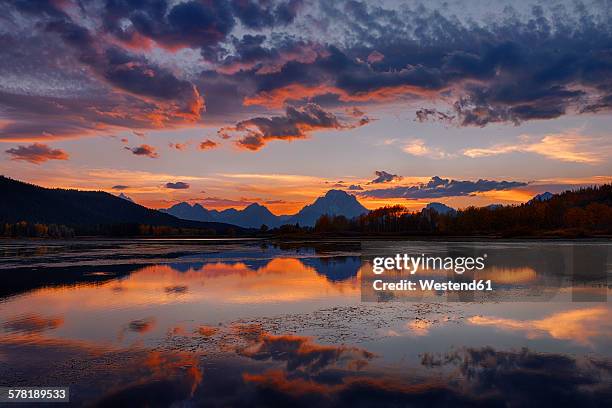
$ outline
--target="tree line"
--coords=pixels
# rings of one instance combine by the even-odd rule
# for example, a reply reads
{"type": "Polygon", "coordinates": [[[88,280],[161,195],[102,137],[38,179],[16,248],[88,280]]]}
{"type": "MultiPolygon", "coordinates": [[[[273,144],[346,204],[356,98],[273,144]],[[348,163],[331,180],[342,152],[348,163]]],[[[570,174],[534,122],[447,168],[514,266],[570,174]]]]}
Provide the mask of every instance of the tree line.
{"type": "Polygon", "coordinates": [[[71,238],[75,236],[75,232],[73,228],[68,227],[64,225],[35,223],[20,221],[22,222],[10,223],[0,223],[0,236],[8,238],[30,237],[47,238],[71,238]]]}
{"type": "MultiPolygon", "coordinates": [[[[177,236],[215,236],[217,232],[213,229],[189,228],[131,223],[107,224],[85,225],[76,225],[69,226],[57,224],[49,224],[22,221],[14,223],[0,223],[0,237],[11,238],[72,238],[76,236],[95,236],[126,237],[145,236],[154,237],[177,236]]],[[[230,228],[227,235],[231,236],[236,234],[230,228]]]]}
{"type": "Polygon", "coordinates": [[[607,235],[612,234],[612,185],[608,184],[599,186],[564,192],[544,201],[533,200],[525,204],[493,207],[469,207],[453,213],[441,214],[432,209],[425,209],[419,212],[411,212],[405,207],[398,205],[383,207],[353,219],[348,219],[343,216],[333,216],[323,215],[317,221],[311,232],[320,233],[399,234],[416,235],[492,235],[515,236],[544,235],[548,234],[559,235],[591,235],[598,234],[607,235]]]}

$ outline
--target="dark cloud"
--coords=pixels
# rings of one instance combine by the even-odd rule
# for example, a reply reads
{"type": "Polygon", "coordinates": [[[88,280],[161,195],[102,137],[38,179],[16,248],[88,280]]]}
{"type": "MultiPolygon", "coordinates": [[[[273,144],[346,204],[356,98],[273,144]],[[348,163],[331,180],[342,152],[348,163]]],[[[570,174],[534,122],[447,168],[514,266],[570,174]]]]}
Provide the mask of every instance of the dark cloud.
{"type": "Polygon", "coordinates": [[[328,371],[317,376],[303,376],[290,371],[270,370],[260,373],[243,373],[245,384],[255,386],[255,392],[243,391],[247,393],[249,403],[255,405],[278,405],[330,407],[359,405],[364,406],[409,406],[413,407],[444,406],[464,407],[519,406],[531,405],[542,406],[598,406],[609,398],[610,392],[608,383],[611,373],[609,362],[605,360],[581,359],[562,354],[538,353],[525,349],[517,351],[498,351],[491,348],[464,349],[436,358],[425,352],[423,365],[429,369],[438,368],[431,376],[423,375],[417,380],[410,374],[405,378],[377,373],[360,374],[354,371],[328,371]],[[440,381],[440,366],[451,370],[453,381],[440,381]],[[432,366],[428,363],[434,359],[441,364],[432,366]]]}
{"type": "MultiPolygon", "coordinates": [[[[272,113],[262,113],[261,107],[282,109],[289,103],[299,107],[311,101],[327,109],[385,102],[417,105],[417,120],[442,120],[461,126],[484,126],[491,123],[514,123],[555,118],[571,113],[608,113],[612,105],[611,17],[603,3],[539,6],[515,10],[510,7],[496,10],[485,20],[476,16],[453,15],[452,7],[405,5],[396,8],[352,0],[312,4],[296,0],[156,1],[113,0],[105,2],[67,2],[53,1],[0,3],[0,14],[10,17],[0,33],[0,75],[4,78],[0,95],[1,117],[8,119],[0,130],[1,140],[26,141],[85,136],[122,130],[173,127],[205,118],[218,123],[241,123],[245,116],[244,126],[269,128],[272,113]],[[205,70],[181,53],[172,53],[183,47],[195,49],[206,59],[205,70]],[[210,111],[205,112],[204,94],[210,111]],[[152,52],[157,45],[166,50],[152,52]]],[[[243,133],[242,146],[256,150],[273,137],[260,130],[243,133]]],[[[304,138],[304,132],[284,136],[304,138]]],[[[360,125],[370,120],[363,116],[360,125]]]]}
{"type": "Polygon", "coordinates": [[[68,160],[69,156],[66,152],[60,149],[52,149],[47,145],[39,143],[34,143],[28,146],[19,146],[16,148],[7,149],[5,152],[10,155],[12,160],[25,161],[35,164],[40,164],[49,160],[68,160]]]}
{"type": "Polygon", "coordinates": [[[0,105],[5,111],[9,112],[13,121],[0,128],[0,139],[7,141],[51,140],[67,138],[74,138],[94,135],[103,130],[108,131],[125,128],[136,127],[153,127],[157,125],[153,121],[160,120],[171,126],[178,117],[173,117],[167,121],[163,118],[170,118],[162,105],[155,105],[126,94],[110,93],[101,90],[97,97],[85,95],[78,96],[73,99],[62,97],[27,95],[0,91],[0,105]]]}
{"type": "Polygon", "coordinates": [[[352,191],[356,191],[363,190],[363,188],[359,185],[350,185],[348,188],[348,190],[352,191]]]}
{"type": "Polygon", "coordinates": [[[464,181],[443,179],[434,175],[428,183],[410,186],[399,186],[372,190],[359,193],[363,196],[377,198],[396,198],[417,199],[436,198],[456,196],[464,196],[476,193],[497,190],[506,190],[526,186],[528,183],[512,181],[496,181],[480,179],[477,181],[464,181]]]}
{"type": "Polygon", "coordinates": [[[370,103],[375,103],[388,101],[417,100],[424,97],[432,98],[447,87],[437,70],[420,64],[411,65],[408,60],[405,66],[383,69],[377,69],[353,55],[354,51],[330,45],[310,64],[294,60],[287,62],[281,69],[258,80],[256,95],[245,97],[244,103],[248,105],[258,105],[274,107],[279,106],[288,101],[308,101],[324,97],[329,99],[333,96],[339,104],[370,103]]]}
{"type": "Polygon", "coordinates": [[[557,406],[598,405],[598,401],[610,394],[609,387],[603,386],[602,380],[611,378],[612,369],[608,360],[580,359],[568,355],[549,353],[539,353],[524,349],[517,351],[498,351],[490,347],[483,348],[466,348],[442,355],[433,355],[426,352],[422,357],[422,362],[425,367],[455,366],[459,376],[466,379],[472,393],[477,395],[493,389],[509,405],[518,406],[534,404],[540,406],[557,406]]]}
{"type": "Polygon", "coordinates": [[[4,67],[0,62],[0,68],[4,73],[13,72],[19,66],[19,74],[27,84],[32,77],[41,83],[27,92],[20,92],[19,88],[11,87],[3,89],[0,95],[0,107],[10,113],[11,121],[8,126],[3,128],[0,137],[10,139],[76,137],[114,128],[148,128],[175,124],[199,119],[204,103],[197,88],[190,82],[179,78],[169,70],[153,63],[143,56],[135,54],[102,40],[104,36],[76,23],[67,15],[49,17],[47,13],[37,13],[38,21],[31,33],[2,33],[1,39],[3,59],[7,61],[4,67]],[[44,92],[48,81],[54,82],[54,93],[44,92]],[[10,49],[21,49],[18,53],[10,49]]]}
{"type": "Polygon", "coordinates": [[[191,186],[187,183],[178,181],[180,182],[169,182],[165,184],[165,187],[169,189],[189,189],[190,187],[191,186]]]}
{"type": "MultiPolygon", "coordinates": [[[[460,125],[484,126],[490,123],[499,122],[510,122],[517,124],[527,120],[538,119],[552,119],[564,115],[568,109],[586,95],[583,90],[569,90],[556,85],[551,87],[528,92],[512,89],[494,89],[481,86],[467,87],[467,94],[456,101],[453,107],[460,125]]],[[[437,112],[438,117],[443,121],[453,121],[453,117],[437,112]]]]}
{"type": "Polygon", "coordinates": [[[24,14],[37,15],[44,15],[56,18],[62,18],[68,16],[62,8],[66,4],[62,1],[44,0],[35,1],[23,0],[17,0],[13,2],[15,8],[24,14]]]}
{"type": "Polygon", "coordinates": [[[370,184],[376,184],[385,183],[397,180],[401,180],[402,178],[403,177],[397,175],[386,172],[387,171],[375,171],[375,173],[377,177],[371,181],[370,180],[370,184]]]}
{"type": "Polygon", "coordinates": [[[232,0],[231,2],[234,12],[242,24],[247,28],[256,29],[287,25],[293,22],[302,4],[302,0],[275,1],[261,0],[232,0]]]}
{"type": "Polygon", "coordinates": [[[144,319],[140,319],[131,321],[128,325],[128,329],[131,331],[140,333],[144,333],[149,331],[154,327],[155,323],[155,319],[151,318],[146,318],[144,319]]]}
{"type": "Polygon", "coordinates": [[[423,6],[407,7],[402,10],[393,10],[354,1],[323,6],[330,24],[346,33],[349,39],[343,47],[331,45],[312,63],[288,62],[276,73],[257,81],[257,95],[244,99],[248,103],[270,106],[278,106],[289,100],[308,100],[331,93],[343,102],[411,99],[415,101],[421,98],[450,101],[451,115],[427,108],[420,111],[419,119],[430,118],[450,120],[459,125],[483,126],[493,122],[519,123],[526,120],[555,118],[570,112],[597,111],[610,109],[612,61],[609,46],[611,40],[609,15],[579,6],[573,13],[561,7],[544,10],[537,5],[525,16],[510,10],[499,12],[499,19],[491,23],[467,23],[453,15],[446,15],[438,9],[429,9],[423,6]]]}
{"type": "Polygon", "coordinates": [[[429,120],[433,120],[443,122],[451,122],[455,117],[447,113],[439,111],[440,110],[427,108],[423,108],[416,111],[416,119],[420,122],[424,122],[429,120]]]}
{"type": "Polygon", "coordinates": [[[191,396],[193,387],[192,383],[180,377],[171,377],[167,379],[161,379],[157,378],[134,382],[127,385],[122,385],[121,389],[113,389],[104,395],[97,401],[95,405],[101,407],[132,406],[171,406],[187,399],[191,396]]]}
{"type": "Polygon", "coordinates": [[[323,129],[337,129],[354,127],[354,125],[341,124],[334,114],[323,109],[318,105],[310,103],[300,108],[290,106],[286,108],[285,116],[262,117],[258,117],[239,122],[233,127],[221,128],[219,132],[223,137],[236,132],[240,137],[236,143],[240,147],[252,150],[257,150],[264,146],[269,140],[288,140],[306,138],[310,132],[323,129]]]}
{"type": "Polygon", "coordinates": [[[239,39],[233,37],[232,42],[234,52],[220,59],[217,71],[226,74],[233,74],[243,71],[249,71],[258,75],[262,75],[277,72],[288,62],[295,61],[306,63],[312,63],[325,48],[311,41],[298,40],[289,36],[276,37],[272,39],[260,34],[256,35],[246,34],[239,39]]]}
{"type": "Polygon", "coordinates": [[[188,286],[182,285],[177,285],[173,286],[168,286],[164,288],[164,291],[169,294],[183,294],[187,292],[188,290],[188,286]]]}
{"type": "Polygon", "coordinates": [[[307,372],[314,373],[334,366],[341,362],[351,361],[355,363],[360,362],[365,364],[374,357],[374,354],[362,349],[354,347],[316,344],[309,337],[290,335],[274,335],[267,333],[261,333],[254,344],[240,352],[241,354],[257,360],[267,360],[286,361],[288,371],[302,370],[307,372]]]}
{"type": "Polygon", "coordinates": [[[104,393],[92,404],[99,407],[136,406],[170,406],[183,403],[193,397],[195,392],[202,381],[203,376],[197,359],[194,355],[183,353],[171,353],[149,352],[141,359],[130,359],[128,364],[140,372],[136,378],[128,376],[115,387],[107,387],[104,393]]]}
{"type": "Polygon", "coordinates": [[[222,41],[233,28],[235,23],[231,8],[228,1],[216,1],[208,2],[192,1],[180,2],[171,7],[168,1],[162,0],[150,2],[139,2],[127,0],[108,1],[105,8],[104,20],[105,28],[112,33],[119,39],[127,43],[142,47],[147,45],[143,39],[151,40],[164,47],[172,49],[187,47],[196,48],[214,45],[222,41]]]}
{"type": "Polygon", "coordinates": [[[151,146],[146,144],[142,144],[142,145],[135,147],[125,147],[125,149],[131,151],[134,155],[145,156],[152,158],[156,158],[158,157],[158,153],[157,153],[155,148],[151,146]]]}
{"type": "Polygon", "coordinates": [[[176,105],[176,114],[181,114],[186,116],[193,115],[199,117],[200,112],[203,108],[203,102],[196,87],[188,81],[179,79],[169,71],[156,66],[145,59],[130,54],[118,48],[109,48],[105,53],[100,65],[94,67],[100,70],[101,75],[112,84],[134,94],[156,98],[166,101],[173,101],[176,105]]]}
{"type": "Polygon", "coordinates": [[[114,190],[119,190],[117,191],[125,190],[129,188],[129,186],[123,185],[116,185],[111,188],[114,190]]]}
{"type": "Polygon", "coordinates": [[[6,330],[11,332],[32,333],[38,333],[56,328],[60,326],[64,323],[64,319],[61,317],[45,317],[34,314],[27,314],[14,317],[5,321],[2,326],[6,330]]]}

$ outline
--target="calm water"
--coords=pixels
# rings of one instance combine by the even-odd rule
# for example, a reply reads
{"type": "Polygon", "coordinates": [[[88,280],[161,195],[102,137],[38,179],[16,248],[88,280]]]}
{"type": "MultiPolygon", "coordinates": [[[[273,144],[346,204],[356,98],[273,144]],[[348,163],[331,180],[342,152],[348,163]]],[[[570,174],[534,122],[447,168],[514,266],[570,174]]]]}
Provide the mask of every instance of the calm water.
{"type": "MultiPolygon", "coordinates": [[[[612,271],[611,242],[357,242],[314,242],[278,243],[250,240],[144,240],[140,241],[0,242],[0,377],[4,386],[71,386],[71,401],[78,405],[179,406],[425,406],[438,405],[563,406],[606,406],[612,398],[612,325],[608,279],[612,271]],[[458,298],[434,292],[382,297],[368,292],[372,257],[396,253],[431,254],[487,254],[487,268],[475,277],[493,281],[495,290],[491,296],[458,298]]],[[[422,276],[443,280],[450,276],[441,271],[421,272],[422,276]]]]}

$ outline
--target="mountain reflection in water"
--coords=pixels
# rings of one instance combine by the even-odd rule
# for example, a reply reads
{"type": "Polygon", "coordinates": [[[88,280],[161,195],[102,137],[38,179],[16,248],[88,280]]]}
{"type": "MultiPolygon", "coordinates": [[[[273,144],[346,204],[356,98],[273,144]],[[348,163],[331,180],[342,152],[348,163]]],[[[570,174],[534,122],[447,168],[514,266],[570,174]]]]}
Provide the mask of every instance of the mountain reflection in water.
{"type": "MultiPolygon", "coordinates": [[[[154,243],[147,254],[148,242],[118,243],[113,251],[108,241],[99,246],[80,244],[84,266],[73,249],[34,251],[30,248],[13,248],[0,265],[4,283],[0,297],[0,375],[6,386],[71,386],[71,400],[78,405],[117,406],[165,406],[183,402],[205,406],[444,406],[605,405],[612,395],[612,321],[608,302],[572,302],[562,297],[572,289],[563,273],[556,274],[562,259],[547,265],[536,253],[559,251],[555,243],[541,243],[532,250],[518,249],[514,243],[470,243],[473,251],[487,250],[491,261],[478,277],[495,281],[508,291],[563,282],[557,291],[564,300],[547,302],[449,302],[436,294],[414,301],[374,303],[361,301],[361,277],[371,272],[371,248],[334,242],[269,244],[265,243],[154,243]]],[[[402,252],[434,252],[445,244],[403,242],[402,252]]],[[[603,242],[597,249],[598,264],[610,245],[603,242]]],[[[601,291],[601,287],[584,284],[581,289],[601,291]]],[[[446,274],[433,271],[427,276],[444,278],[446,274]]],[[[397,251],[394,243],[386,250],[397,251]]]]}

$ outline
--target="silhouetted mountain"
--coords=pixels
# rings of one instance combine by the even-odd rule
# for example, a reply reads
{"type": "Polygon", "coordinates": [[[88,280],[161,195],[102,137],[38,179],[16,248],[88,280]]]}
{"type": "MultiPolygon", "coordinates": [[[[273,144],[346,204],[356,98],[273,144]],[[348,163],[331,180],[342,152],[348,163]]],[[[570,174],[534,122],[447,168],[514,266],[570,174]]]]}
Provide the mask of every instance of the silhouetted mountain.
{"type": "Polygon", "coordinates": [[[160,211],[174,216],[181,219],[197,221],[208,222],[213,221],[214,216],[211,212],[203,207],[199,204],[194,204],[193,206],[186,202],[182,202],[167,209],[162,209],[160,211]]]}
{"type": "Polygon", "coordinates": [[[238,231],[237,227],[221,223],[188,221],[144,207],[120,197],[102,191],[85,191],[61,189],[49,189],[0,176],[0,189],[2,196],[0,203],[0,222],[13,223],[24,221],[32,223],[51,224],[57,224],[69,226],[82,226],[132,224],[213,230],[218,233],[225,233],[231,229],[238,231]]]}
{"type": "Polygon", "coordinates": [[[332,215],[342,215],[350,219],[369,211],[359,203],[355,197],[340,190],[329,190],[324,197],[319,197],[313,204],[305,206],[300,212],[292,216],[284,215],[278,216],[270,212],[268,208],[256,203],[251,204],[242,210],[228,209],[222,211],[208,210],[197,204],[191,205],[185,202],[180,203],[161,211],[179,218],[201,221],[214,221],[232,224],[248,228],[258,228],[264,224],[271,228],[286,224],[294,224],[298,223],[303,226],[313,226],[318,218],[323,214],[332,215]]]}
{"type": "Polygon", "coordinates": [[[453,208],[446,205],[442,203],[437,202],[433,202],[426,205],[425,209],[433,210],[439,214],[455,214],[456,210],[453,208]]]}
{"type": "Polygon", "coordinates": [[[322,215],[342,215],[349,219],[354,218],[369,211],[359,203],[355,196],[349,194],[341,190],[329,190],[324,196],[316,199],[314,203],[306,206],[295,215],[288,220],[288,223],[293,224],[299,223],[302,226],[314,226],[318,218],[322,215]]]}
{"type": "Polygon", "coordinates": [[[543,192],[545,193],[538,194],[532,198],[529,202],[538,202],[547,201],[551,199],[551,198],[555,195],[549,192],[543,192]]]}
{"type": "Polygon", "coordinates": [[[259,228],[264,224],[270,227],[274,227],[280,224],[286,217],[273,215],[266,207],[256,203],[251,204],[242,210],[237,210],[232,208],[221,211],[206,209],[199,204],[190,205],[189,203],[182,202],[167,209],[162,209],[160,211],[182,219],[200,221],[213,222],[221,222],[236,225],[247,228],[259,228]]]}
{"type": "Polygon", "coordinates": [[[256,203],[252,203],[241,211],[230,212],[224,211],[219,214],[219,219],[225,222],[246,227],[259,228],[264,224],[270,227],[274,227],[278,225],[279,221],[279,217],[270,212],[266,207],[256,203]]]}

